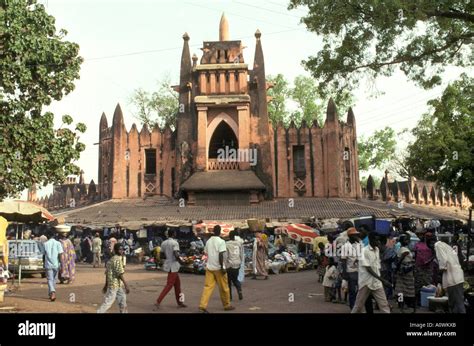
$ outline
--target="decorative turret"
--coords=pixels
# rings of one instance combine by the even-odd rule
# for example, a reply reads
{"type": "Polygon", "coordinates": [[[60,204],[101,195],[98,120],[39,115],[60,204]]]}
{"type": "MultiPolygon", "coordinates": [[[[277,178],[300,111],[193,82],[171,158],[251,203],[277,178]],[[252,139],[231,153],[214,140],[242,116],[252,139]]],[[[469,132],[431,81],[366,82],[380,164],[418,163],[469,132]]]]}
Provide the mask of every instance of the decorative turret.
{"type": "Polygon", "coordinates": [[[107,116],[106,118],[105,112],[103,112],[100,120],[100,124],[99,126],[100,132],[100,136],[102,133],[102,131],[107,129],[108,127],[107,116]]]}
{"type": "Polygon", "coordinates": [[[113,117],[113,123],[112,125],[114,129],[114,132],[119,131],[117,130],[122,130],[122,127],[124,124],[123,114],[119,103],[118,103],[115,109],[113,117]]]}
{"type": "Polygon", "coordinates": [[[186,31],[183,35],[183,46],[181,58],[180,77],[180,88],[182,92],[187,85],[187,83],[191,81],[191,74],[192,68],[191,57],[189,47],[189,42],[190,38],[186,31]]]}
{"type": "Polygon", "coordinates": [[[226,17],[224,13],[223,13],[221,17],[219,28],[219,41],[229,41],[229,25],[226,17]]]}
{"type": "Polygon", "coordinates": [[[348,111],[347,118],[347,124],[354,126],[355,126],[355,117],[351,106],[348,111]]]}
{"type": "Polygon", "coordinates": [[[337,113],[336,106],[332,98],[330,98],[328,103],[327,110],[327,115],[326,122],[336,122],[337,120],[337,113]]]}

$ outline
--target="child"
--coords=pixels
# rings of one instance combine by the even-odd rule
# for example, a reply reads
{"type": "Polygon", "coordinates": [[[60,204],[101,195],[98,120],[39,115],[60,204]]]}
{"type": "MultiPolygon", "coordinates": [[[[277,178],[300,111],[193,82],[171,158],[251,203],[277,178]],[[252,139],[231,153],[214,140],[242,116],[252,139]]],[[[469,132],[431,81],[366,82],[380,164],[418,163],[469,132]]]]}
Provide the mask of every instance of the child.
{"type": "Polygon", "coordinates": [[[326,269],[326,273],[325,273],[323,281],[325,300],[326,302],[330,302],[334,300],[335,299],[335,295],[334,288],[335,282],[338,275],[338,271],[333,258],[329,258],[329,263],[326,269]]]}
{"type": "Polygon", "coordinates": [[[323,282],[323,280],[328,262],[328,258],[325,253],[325,246],[322,242],[318,244],[318,245],[320,252],[318,258],[318,268],[317,270],[319,275],[318,282],[323,282]]]}

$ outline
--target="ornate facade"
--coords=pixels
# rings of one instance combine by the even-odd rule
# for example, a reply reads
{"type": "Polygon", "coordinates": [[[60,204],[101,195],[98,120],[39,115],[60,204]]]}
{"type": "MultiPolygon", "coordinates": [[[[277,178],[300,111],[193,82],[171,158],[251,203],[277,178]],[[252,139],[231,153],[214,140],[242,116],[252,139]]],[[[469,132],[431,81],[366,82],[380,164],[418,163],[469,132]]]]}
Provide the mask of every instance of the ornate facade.
{"type": "Polygon", "coordinates": [[[185,32],[181,59],[180,84],[174,88],[179,94],[179,105],[176,129],[143,126],[139,132],[135,124],[127,131],[120,106],[116,107],[110,128],[104,113],[100,121],[99,148],[99,199],[116,198],[133,198],[155,195],[186,198],[188,204],[204,204],[210,201],[255,203],[261,200],[282,197],[330,197],[359,198],[361,194],[358,171],[356,126],[353,111],[349,109],[346,122],[340,121],[333,100],[329,101],[326,120],[322,129],[316,122],[296,128],[293,124],[286,129],[281,124],[273,128],[269,120],[267,105],[269,98],[266,93],[271,86],[266,82],[264,58],[260,31],[255,32],[256,46],[252,70],[244,60],[242,41],[230,39],[227,19],[223,16],[220,23],[218,41],[205,41],[202,48],[203,52],[199,63],[196,54],[191,57],[189,47],[190,37],[185,32]],[[238,152],[239,159],[220,156],[223,149],[238,152]],[[256,161],[250,160],[253,154],[256,161]]]}

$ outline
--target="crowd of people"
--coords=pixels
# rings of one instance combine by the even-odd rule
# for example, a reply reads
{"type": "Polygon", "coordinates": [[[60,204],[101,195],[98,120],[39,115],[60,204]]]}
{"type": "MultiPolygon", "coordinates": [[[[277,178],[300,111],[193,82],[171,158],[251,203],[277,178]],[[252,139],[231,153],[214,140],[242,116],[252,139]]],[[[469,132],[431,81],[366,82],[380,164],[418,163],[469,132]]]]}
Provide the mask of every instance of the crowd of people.
{"type": "MultiPolygon", "coordinates": [[[[326,302],[347,304],[352,313],[366,312],[373,313],[374,307],[382,312],[390,313],[396,303],[402,313],[410,309],[415,312],[421,304],[421,291],[427,287],[439,287],[447,294],[449,310],[454,313],[465,313],[464,298],[464,273],[461,265],[464,259],[458,234],[454,236],[450,245],[436,239],[435,230],[429,228],[416,231],[416,241],[413,241],[415,233],[407,231],[393,232],[386,236],[370,231],[364,226],[356,228],[347,226],[343,232],[336,235],[329,233],[313,244],[318,280],[324,288],[324,297],[326,302]]],[[[126,296],[130,291],[124,278],[127,256],[135,246],[133,236],[126,237],[120,232],[112,232],[103,240],[99,233],[74,237],[67,232],[50,232],[38,238],[43,244],[49,296],[52,302],[56,299],[56,279],[62,284],[74,283],[77,262],[86,262],[96,268],[105,266],[104,302],[97,312],[106,312],[116,300],[122,313],[127,311],[126,296]]],[[[209,301],[217,284],[224,310],[232,310],[233,289],[240,301],[244,296],[242,286],[245,275],[245,246],[252,249],[251,262],[251,278],[263,277],[266,281],[269,276],[268,268],[269,246],[278,251],[285,247],[280,236],[275,236],[262,232],[256,232],[252,238],[244,238],[240,230],[231,231],[225,241],[221,236],[221,227],[216,225],[210,238],[195,237],[190,244],[191,251],[203,252],[206,258],[204,285],[198,310],[206,313],[209,301]]],[[[179,272],[183,263],[182,250],[174,229],[167,229],[165,240],[155,238],[150,243],[150,247],[167,274],[166,284],[156,301],[155,305],[158,310],[167,294],[174,288],[177,307],[186,308],[179,272]]]]}
{"type": "Polygon", "coordinates": [[[461,266],[463,258],[458,235],[454,236],[451,245],[437,239],[433,229],[419,230],[416,234],[416,244],[411,244],[415,234],[409,231],[392,234],[388,236],[369,231],[364,225],[358,229],[351,226],[337,236],[328,233],[326,244],[319,242],[314,250],[317,254],[318,262],[318,281],[323,283],[326,302],[347,304],[352,313],[364,312],[373,313],[374,304],[380,311],[390,313],[393,309],[392,303],[396,302],[401,312],[411,309],[414,313],[421,304],[421,292],[424,287],[437,287],[447,293],[449,310],[454,313],[465,313],[464,296],[464,272],[461,266]],[[346,293],[342,300],[342,292],[346,293]]]}
{"type": "MultiPolygon", "coordinates": [[[[199,305],[199,312],[208,313],[207,306],[217,283],[222,304],[225,311],[230,311],[236,308],[231,305],[232,295],[232,285],[235,286],[239,300],[243,299],[242,285],[243,279],[239,279],[239,275],[244,264],[244,253],[243,249],[244,241],[236,230],[230,232],[228,242],[221,238],[221,226],[215,225],[212,236],[205,242],[204,253],[207,257],[204,285],[199,305]]],[[[181,283],[179,272],[182,261],[180,254],[180,246],[175,237],[174,229],[168,229],[167,234],[167,239],[160,244],[160,258],[164,261],[162,268],[167,274],[167,281],[154,306],[159,309],[166,295],[174,288],[176,304],[180,308],[187,308],[181,288],[181,283]]],[[[104,302],[98,310],[99,313],[106,312],[112,305],[116,299],[121,313],[126,311],[126,294],[130,292],[124,277],[124,262],[119,260],[123,250],[121,244],[117,243],[114,247],[114,257],[106,264],[106,281],[103,291],[105,295],[104,302]]],[[[265,238],[262,234],[257,234],[255,241],[255,247],[265,249],[265,244],[261,244],[265,238]]],[[[257,263],[254,267],[254,278],[262,274],[266,279],[268,275],[257,263]]],[[[257,258],[260,256],[264,257],[265,253],[261,250],[261,254],[256,254],[257,258]]],[[[265,261],[265,257],[260,260],[265,261]]]]}

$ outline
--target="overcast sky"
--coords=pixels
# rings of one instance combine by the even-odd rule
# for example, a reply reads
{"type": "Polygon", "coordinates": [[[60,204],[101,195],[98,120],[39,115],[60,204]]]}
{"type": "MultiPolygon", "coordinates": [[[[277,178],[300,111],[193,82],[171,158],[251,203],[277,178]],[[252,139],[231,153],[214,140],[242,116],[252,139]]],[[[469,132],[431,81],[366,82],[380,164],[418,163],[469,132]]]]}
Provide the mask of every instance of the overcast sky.
{"type": "MultiPolygon", "coordinates": [[[[308,74],[301,65],[301,61],[317,53],[321,46],[321,39],[314,34],[307,32],[300,19],[306,12],[302,9],[287,11],[287,1],[275,0],[268,1],[258,0],[248,1],[202,0],[41,0],[48,12],[56,18],[56,28],[68,30],[67,40],[80,44],[80,55],[85,59],[74,91],[49,107],[55,114],[58,125],[63,114],[70,114],[76,122],[84,122],[87,126],[87,131],[80,140],[87,145],[78,163],[85,172],[86,181],[93,179],[97,183],[98,157],[98,134],[100,115],[105,111],[110,125],[116,104],[120,103],[128,130],[135,121],[141,129],[133,114],[133,108],[129,102],[131,95],[135,89],[155,90],[159,79],[168,74],[174,83],[178,84],[183,32],[189,32],[191,53],[196,53],[200,59],[203,41],[218,40],[218,28],[221,15],[224,11],[228,20],[231,39],[241,39],[245,47],[244,60],[252,67],[255,45],[254,31],[260,30],[265,59],[266,75],[282,73],[291,81],[297,75],[308,74]]],[[[426,101],[441,94],[442,88],[425,91],[408,81],[402,73],[396,73],[393,77],[377,79],[375,88],[385,94],[376,98],[368,97],[375,85],[365,83],[357,90],[353,91],[357,99],[354,109],[358,135],[369,135],[376,130],[389,125],[397,130],[413,126],[426,109],[426,101]]],[[[446,80],[454,80],[460,72],[453,68],[448,71],[446,80]]],[[[52,190],[46,188],[39,196],[52,190]]]]}

